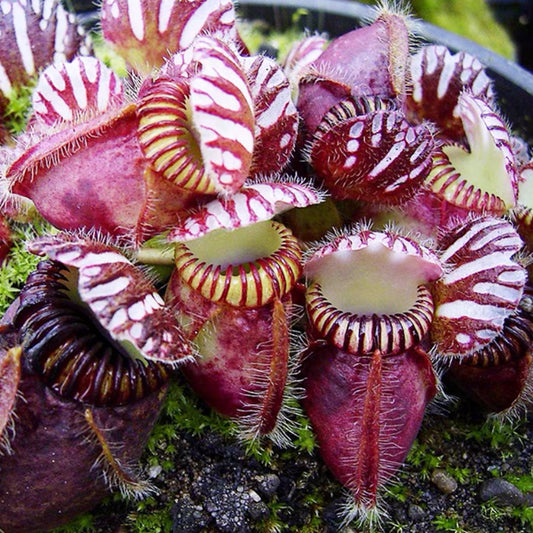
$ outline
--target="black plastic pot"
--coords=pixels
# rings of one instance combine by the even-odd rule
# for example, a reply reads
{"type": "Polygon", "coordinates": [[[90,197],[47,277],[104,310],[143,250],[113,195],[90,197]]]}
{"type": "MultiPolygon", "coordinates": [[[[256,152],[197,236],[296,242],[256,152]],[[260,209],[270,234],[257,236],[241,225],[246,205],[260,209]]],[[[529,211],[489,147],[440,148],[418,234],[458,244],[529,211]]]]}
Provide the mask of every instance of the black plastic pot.
{"type": "MultiPolygon", "coordinates": [[[[444,45],[453,51],[464,50],[476,56],[488,68],[489,74],[494,80],[500,106],[513,126],[530,144],[533,140],[533,75],[513,62],[465,38],[425,22],[417,22],[416,33],[422,40],[444,45]]],[[[359,26],[362,20],[371,18],[374,12],[372,7],[361,3],[344,0],[243,0],[239,3],[238,12],[243,19],[261,19],[272,25],[273,29],[282,31],[294,24],[294,15],[298,11],[297,23],[299,27],[328,34],[332,37],[338,36],[359,26]]]]}

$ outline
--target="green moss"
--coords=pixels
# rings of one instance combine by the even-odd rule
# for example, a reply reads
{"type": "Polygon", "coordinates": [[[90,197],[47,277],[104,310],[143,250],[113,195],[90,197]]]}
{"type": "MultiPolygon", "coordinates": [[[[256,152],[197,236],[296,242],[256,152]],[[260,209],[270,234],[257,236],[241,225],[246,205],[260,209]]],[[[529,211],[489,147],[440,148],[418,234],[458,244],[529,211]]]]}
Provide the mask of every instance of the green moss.
{"type": "Polygon", "coordinates": [[[407,463],[417,469],[421,478],[426,480],[431,478],[432,471],[443,466],[443,460],[442,456],[435,455],[429,445],[416,439],[407,457],[407,463]]]}
{"type": "Polygon", "coordinates": [[[26,126],[29,111],[31,108],[31,97],[36,79],[34,82],[24,86],[14,88],[9,95],[7,95],[8,100],[4,114],[4,123],[7,129],[13,136],[23,132],[26,126]]]}
{"type": "Polygon", "coordinates": [[[286,508],[286,505],[278,501],[277,498],[274,498],[269,504],[269,516],[258,525],[258,533],[281,533],[289,530],[288,526],[284,522],[281,515],[286,508]]]}
{"type": "Polygon", "coordinates": [[[464,435],[466,439],[489,444],[492,449],[501,450],[504,455],[508,453],[508,449],[511,444],[519,444],[522,438],[523,438],[518,430],[520,426],[520,420],[508,420],[491,417],[478,426],[472,427],[466,431],[464,435]]]}
{"type": "Polygon", "coordinates": [[[0,270],[0,314],[3,314],[18,294],[23,285],[28,274],[33,271],[37,264],[42,258],[30,253],[26,249],[26,242],[31,239],[48,232],[51,230],[50,226],[43,222],[35,222],[32,224],[20,224],[16,223],[12,225],[12,233],[13,245],[7,260],[0,270]]]}
{"type": "Polygon", "coordinates": [[[476,484],[481,482],[482,478],[480,473],[472,470],[471,468],[465,467],[458,467],[446,466],[446,472],[457,481],[460,485],[472,484],[476,484]]]}
{"type": "Polygon", "coordinates": [[[303,416],[297,420],[297,424],[295,429],[296,437],[294,441],[294,445],[297,449],[310,454],[316,450],[317,446],[316,438],[308,418],[303,416]]]}
{"type": "Polygon", "coordinates": [[[480,532],[473,532],[475,531],[465,529],[461,522],[459,518],[455,513],[451,512],[452,513],[443,513],[436,517],[433,521],[436,531],[440,532],[453,533],[482,533],[480,532]]]}
{"type": "Polygon", "coordinates": [[[54,529],[49,533],[96,533],[97,529],[94,524],[94,519],[92,514],[87,513],[78,517],[72,521],[65,525],[54,529]]]}
{"type": "Polygon", "coordinates": [[[527,527],[527,531],[533,531],[533,507],[524,506],[523,507],[511,508],[510,513],[512,517],[518,518],[522,526],[527,527]]]}
{"type": "Polygon", "coordinates": [[[481,506],[481,513],[491,521],[499,521],[508,517],[512,517],[518,519],[524,531],[529,531],[533,530],[533,508],[528,506],[508,507],[503,507],[494,503],[493,501],[483,502],[481,506]]]}
{"type": "Polygon", "coordinates": [[[392,533],[408,533],[409,531],[409,527],[399,522],[390,522],[387,524],[390,528],[392,533]]]}
{"type": "Polygon", "coordinates": [[[149,501],[144,501],[139,504],[137,511],[132,512],[128,517],[128,525],[131,533],[171,533],[172,529],[171,504],[166,508],[162,509],[157,509],[150,505],[149,501]]]}
{"type": "Polygon", "coordinates": [[[530,474],[520,476],[514,475],[506,475],[505,478],[508,481],[512,483],[524,493],[533,492],[533,468],[530,474]]]}
{"type": "Polygon", "coordinates": [[[148,442],[148,450],[155,455],[163,442],[170,445],[178,430],[182,430],[196,436],[202,434],[208,430],[213,431],[230,438],[235,437],[237,433],[236,424],[205,407],[196,396],[194,396],[187,386],[172,381],[159,421],[148,442]]]}
{"type": "Polygon", "coordinates": [[[400,482],[390,484],[390,485],[386,487],[386,492],[388,496],[402,503],[407,502],[410,496],[410,492],[407,486],[406,486],[400,482]]]}

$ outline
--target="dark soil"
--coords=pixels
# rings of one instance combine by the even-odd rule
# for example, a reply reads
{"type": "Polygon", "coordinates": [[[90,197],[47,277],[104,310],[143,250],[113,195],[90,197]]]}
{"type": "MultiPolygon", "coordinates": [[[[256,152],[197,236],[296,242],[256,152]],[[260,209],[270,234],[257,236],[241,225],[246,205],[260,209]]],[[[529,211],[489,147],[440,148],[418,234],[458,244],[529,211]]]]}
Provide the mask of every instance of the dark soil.
{"type": "MultiPolygon", "coordinates": [[[[353,526],[341,528],[337,511],[345,500],[345,492],[329,473],[317,453],[273,450],[268,466],[247,454],[240,443],[207,429],[200,437],[179,430],[169,443],[161,443],[158,465],[167,465],[162,469],[153,465],[149,471],[160,493],[144,504],[109,501],[97,508],[92,519],[96,533],[140,532],[147,533],[242,533],[286,531],[308,533],[363,532],[369,529],[353,526]]],[[[381,530],[386,533],[428,533],[446,531],[457,533],[526,533],[531,531],[533,516],[528,485],[533,489],[533,425],[526,421],[498,428],[498,424],[484,425],[485,419],[474,406],[461,401],[449,408],[448,414],[435,414],[427,416],[408,462],[391,487],[391,494],[384,496],[383,507],[389,515],[382,520],[381,530]],[[522,491],[518,490],[516,479],[522,482],[522,491]],[[493,498],[489,503],[481,501],[488,496],[493,498]],[[503,479],[515,481],[514,486],[503,479]]]]}

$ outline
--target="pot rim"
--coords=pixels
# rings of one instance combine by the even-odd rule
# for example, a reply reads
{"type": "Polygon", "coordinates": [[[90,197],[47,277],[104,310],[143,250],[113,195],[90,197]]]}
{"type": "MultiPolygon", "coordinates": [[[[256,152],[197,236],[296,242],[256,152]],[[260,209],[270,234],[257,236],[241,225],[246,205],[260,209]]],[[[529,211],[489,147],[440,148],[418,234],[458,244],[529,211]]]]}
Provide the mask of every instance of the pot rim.
{"type": "MultiPolygon", "coordinates": [[[[511,79],[516,79],[515,83],[523,83],[524,88],[533,96],[533,74],[524,69],[514,62],[462,36],[424,21],[417,19],[414,29],[416,36],[428,42],[445,45],[453,51],[466,51],[476,56],[488,68],[511,79]]],[[[342,0],[239,0],[237,9],[248,6],[262,6],[275,8],[289,8],[306,10],[318,13],[323,12],[342,17],[348,17],[360,20],[367,20],[373,18],[375,11],[375,6],[360,3],[356,1],[342,0]]],[[[333,29],[324,29],[333,35],[337,35],[333,29]]]]}

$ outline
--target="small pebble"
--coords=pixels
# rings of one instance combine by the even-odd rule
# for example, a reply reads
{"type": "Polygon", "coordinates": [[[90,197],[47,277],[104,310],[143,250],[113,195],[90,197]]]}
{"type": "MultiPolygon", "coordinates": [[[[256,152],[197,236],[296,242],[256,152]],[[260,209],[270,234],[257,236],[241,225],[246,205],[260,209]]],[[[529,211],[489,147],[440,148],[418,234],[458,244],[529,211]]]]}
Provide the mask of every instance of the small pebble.
{"type": "Polygon", "coordinates": [[[431,479],[432,483],[444,494],[450,494],[454,492],[457,488],[457,481],[444,470],[440,469],[437,469],[433,471],[431,479]]]}
{"type": "Polygon", "coordinates": [[[173,525],[172,533],[199,533],[207,526],[209,519],[193,502],[188,495],[185,495],[177,500],[171,512],[172,515],[173,525]]]}
{"type": "Polygon", "coordinates": [[[262,520],[266,519],[269,515],[270,512],[267,505],[263,501],[256,502],[254,501],[250,503],[247,509],[247,513],[254,521],[262,520]]]}
{"type": "Polygon", "coordinates": [[[414,522],[418,522],[424,518],[426,514],[423,508],[418,505],[411,504],[413,505],[409,505],[407,513],[409,518],[414,522]]]}
{"type": "Polygon", "coordinates": [[[485,481],[481,486],[479,496],[482,501],[492,500],[496,503],[503,506],[519,506],[527,504],[527,498],[515,485],[501,478],[495,478],[485,481]]]}
{"type": "Polygon", "coordinates": [[[260,496],[257,492],[252,489],[249,491],[249,495],[252,501],[256,502],[256,503],[261,501],[261,497],[260,496]]]}
{"type": "Polygon", "coordinates": [[[150,467],[148,471],[148,477],[152,479],[156,478],[160,475],[162,471],[162,467],[160,465],[156,464],[150,467]]]}
{"type": "Polygon", "coordinates": [[[281,482],[279,477],[275,474],[268,474],[263,476],[259,483],[257,488],[260,493],[265,497],[270,497],[274,495],[279,487],[281,482]]]}

